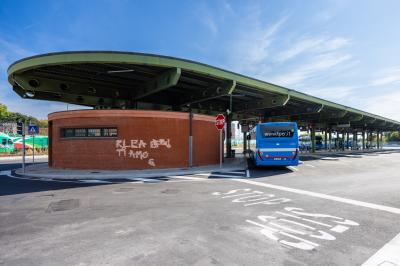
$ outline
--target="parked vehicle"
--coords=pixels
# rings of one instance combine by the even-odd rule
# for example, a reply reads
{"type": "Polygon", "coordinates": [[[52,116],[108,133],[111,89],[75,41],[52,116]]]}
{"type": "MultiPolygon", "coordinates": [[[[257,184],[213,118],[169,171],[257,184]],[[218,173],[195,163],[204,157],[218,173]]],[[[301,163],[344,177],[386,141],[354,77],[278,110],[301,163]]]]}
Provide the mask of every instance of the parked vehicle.
{"type": "Polygon", "coordinates": [[[299,162],[299,146],[298,127],[296,123],[292,122],[271,122],[267,123],[260,123],[255,127],[256,145],[256,150],[253,155],[252,159],[255,166],[291,166],[289,165],[296,166],[299,162]]]}

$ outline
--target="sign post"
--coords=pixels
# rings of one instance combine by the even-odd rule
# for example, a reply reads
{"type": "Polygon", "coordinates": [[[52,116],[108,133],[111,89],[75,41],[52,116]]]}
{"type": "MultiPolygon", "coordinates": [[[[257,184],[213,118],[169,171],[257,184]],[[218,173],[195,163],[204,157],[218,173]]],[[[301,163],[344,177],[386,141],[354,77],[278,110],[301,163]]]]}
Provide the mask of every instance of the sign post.
{"type": "Polygon", "coordinates": [[[218,131],[219,129],[220,135],[220,144],[219,142],[220,150],[220,168],[222,168],[222,142],[223,144],[222,137],[222,129],[224,128],[225,122],[225,116],[223,114],[219,114],[216,116],[215,125],[218,131]]]}
{"type": "Polygon", "coordinates": [[[25,122],[21,120],[20,119],[17,123],[17,134],[22,135],[22,143],[23,147],[22,148],[22,169],[24,174],[25,172],[25,122]]]}
{"type": "Polygon", "coordinates": [[[28,130],[28,132],[31,136],[32,134],[33,146],[33,154],[32,152],[33,158],[32,158],[33,160],[33,164],[34,164],[35,148],[35,135],[39,133],[39,127],[34,125],[29,125],[28,130]]]}

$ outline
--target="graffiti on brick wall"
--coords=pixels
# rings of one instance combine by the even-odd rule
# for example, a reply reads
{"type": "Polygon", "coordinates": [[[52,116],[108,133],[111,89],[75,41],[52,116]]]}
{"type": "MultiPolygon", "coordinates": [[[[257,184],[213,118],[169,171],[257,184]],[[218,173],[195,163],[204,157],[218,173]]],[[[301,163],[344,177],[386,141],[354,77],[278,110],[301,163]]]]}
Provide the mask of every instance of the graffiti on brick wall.
{"type": "Polygon", "coordinates": [[[147,162],[150,166],[155,167],[156,165],[155,159],[151,157],[151,152],[158,149],[169,149],[172,147],[169,139],[165,139],[161,138],[159,139],[153,139],[147,142],[141,139],[130,139],[132,140],[118,139],[116,141],[116,152],[119,157],[124,157],[141,160],[147,160],[147,162]]]}

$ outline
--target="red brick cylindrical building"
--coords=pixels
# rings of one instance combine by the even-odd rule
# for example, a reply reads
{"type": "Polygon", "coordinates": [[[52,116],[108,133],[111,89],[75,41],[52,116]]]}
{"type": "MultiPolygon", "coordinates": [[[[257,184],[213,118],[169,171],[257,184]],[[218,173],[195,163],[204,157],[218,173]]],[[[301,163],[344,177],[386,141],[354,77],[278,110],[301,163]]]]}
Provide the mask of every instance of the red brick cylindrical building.
{"type": "MultiPolygon", "coordinates": [[[[138,169],[188,167],[189,161],[189,114],[181,112],[149,111],[140,110],[78,110],[52,113],[48,115],[49,125],[49,166],[56,168],[87,169],[120,169],[138,169]]],[[[215,118],[210,116],[194,114],[192,119],[193,139],[193,166],[215,164],[219,163],[219,134],[214,125],[215,118]]]]}

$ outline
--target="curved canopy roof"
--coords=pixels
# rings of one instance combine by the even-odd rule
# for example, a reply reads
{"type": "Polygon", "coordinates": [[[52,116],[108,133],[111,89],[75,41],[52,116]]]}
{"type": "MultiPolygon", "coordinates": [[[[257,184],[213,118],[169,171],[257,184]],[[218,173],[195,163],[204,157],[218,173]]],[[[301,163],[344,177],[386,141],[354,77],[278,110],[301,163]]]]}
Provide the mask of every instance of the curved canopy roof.
{"type": "Polygon", "coordinates": [[[150,54],[102,51],[82,51],[45,54],[26,58],[13,63],[8,70],[8,79],[15,92],[25,98],[65,102],[99,108],[129,108],[186,111],[190,107],[195,113],[214,114],[230,109],[233,114],[233,119],[242,120],[258,119],[261,115],[266,121],[289,120],[307,124],[315,124],[321,127],[328,127],[346,124],[358,129],[400,130],[400,122],[329,101],[246,76],[201,63],[177,58],[150,54]]]}

